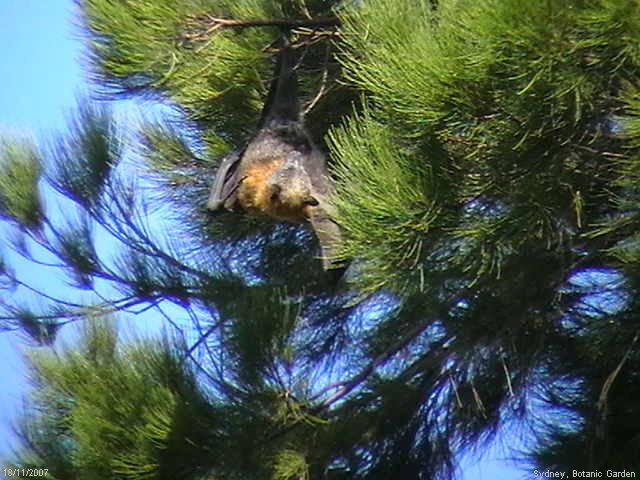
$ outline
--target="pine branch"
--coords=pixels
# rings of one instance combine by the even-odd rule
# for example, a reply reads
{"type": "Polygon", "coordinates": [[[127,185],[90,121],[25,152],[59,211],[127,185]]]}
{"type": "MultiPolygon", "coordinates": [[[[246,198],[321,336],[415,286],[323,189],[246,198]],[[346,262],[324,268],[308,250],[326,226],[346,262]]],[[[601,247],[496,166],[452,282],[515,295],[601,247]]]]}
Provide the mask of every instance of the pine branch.
{"type": "Polygon", "coordinates": [[[212,35],[224,29],[242,29],[256,27],[277,27],[285,29],[304,28],[312,29],[333,28],[341,25],[340,20],[336,17],[324,17],[301,19],[291,19],[287,18],[277,19],[248,19],[244,20],[220,18],[209,15],[194,19],[193,26],[195,31],[192,33],[184,33],[183,38],[190,41],[206,40],[212,35]]]}
{"type": "Polygon", "coordinates": [[[358,387],[376,371],[376,369],[384,364],[400,351],[410,344],[414,339],[425,331],[434,322],[431,318],[426,319],[428,320],[417,325],[400,338],[397,342],[386,349],[375,358],[358,373],[350,379],[334,385],[331,388],[339,387],[335,393],[316,407],[314,409],[314,413],[318,413],[329,408],[338,401],[345,397],[358,387]]]}

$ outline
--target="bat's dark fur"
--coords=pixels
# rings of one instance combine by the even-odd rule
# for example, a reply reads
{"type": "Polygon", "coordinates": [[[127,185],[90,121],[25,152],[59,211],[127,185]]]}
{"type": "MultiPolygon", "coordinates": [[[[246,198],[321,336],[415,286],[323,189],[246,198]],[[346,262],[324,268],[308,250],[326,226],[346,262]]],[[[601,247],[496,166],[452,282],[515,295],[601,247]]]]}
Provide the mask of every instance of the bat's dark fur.
{"type": "Polygon", "coordinates": [[[289,44],[287,38],[283,36],[274,78],[264,107],[257,134],[242,152],[231,154],[220,164],[211,192],[207,206],[211,211],[226,210],[269,216],[277,220],[296,222],[310,222],[320,242],[324,268],[332,268],[334,249],[340,242],[340,229],[328,215],[329,206],[326,199],[332,189],[326,166],[326,157],[322,151],[313,141],[305,129],[297,94],[296,54],[289,44]]]}

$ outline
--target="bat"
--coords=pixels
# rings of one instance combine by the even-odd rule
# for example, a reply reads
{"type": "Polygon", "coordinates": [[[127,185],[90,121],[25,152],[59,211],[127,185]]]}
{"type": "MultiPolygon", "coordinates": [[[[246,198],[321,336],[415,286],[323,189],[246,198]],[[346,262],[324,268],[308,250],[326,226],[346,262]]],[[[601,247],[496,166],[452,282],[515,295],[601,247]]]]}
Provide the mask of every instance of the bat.
{"type": "Polygon", "coordinates": [[[340,228],[331,218],[331,207],[327,199],[333,189],[326,165],[326,155],[314,142],[306,130],[298,98],[296,68],[297,56],[287,37],[283,34],[279,51],[274,75],[258,127],[258,132],[248,143],[244,150],[232,152],[220,163],[206,207],[213,212],[226,210],[253,215],[267,216],[276,220],[298,223],[310,223],[320,244],[323,267],[327,270],[337,267],[334,262],[336,250],[342,239],[340,228]]]}

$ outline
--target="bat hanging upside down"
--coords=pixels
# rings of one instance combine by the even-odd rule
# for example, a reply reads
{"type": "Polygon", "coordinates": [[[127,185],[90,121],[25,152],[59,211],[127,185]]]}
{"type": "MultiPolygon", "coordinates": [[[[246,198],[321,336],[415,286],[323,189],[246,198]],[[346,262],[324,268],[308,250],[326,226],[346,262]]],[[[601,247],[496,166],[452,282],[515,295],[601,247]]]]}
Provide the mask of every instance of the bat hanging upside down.
{"type": "Polygon", "coordinates": [[[207,205],[210,211],[228,210],[271,217],[276,220],[299,223],[310,222],[320,243],[323,267],[327,269],[335,268],[334,260],[336,247],[341,243],[340,227],[329,217],[327,198],[331,191],[331,182],[328,174],[325,155],[310,137],[305,128],[297,96],[297,80],[295,72],[296,56],[287,38],[283,36],[274,78],[264,107],[257,134],[242,152],[234,152],[223,160],[217,172],[207,205]]]}

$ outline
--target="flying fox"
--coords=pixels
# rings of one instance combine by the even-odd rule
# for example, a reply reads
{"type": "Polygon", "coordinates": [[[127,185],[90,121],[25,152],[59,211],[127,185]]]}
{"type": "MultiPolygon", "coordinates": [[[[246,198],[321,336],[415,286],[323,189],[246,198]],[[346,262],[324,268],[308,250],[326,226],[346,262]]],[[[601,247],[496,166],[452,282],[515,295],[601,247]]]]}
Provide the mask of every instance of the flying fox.
{"type": "Polygon", "coordinates": [[[297,55],[287,37],[282,36],[274,75],[258,127],[258,132],[248,143],[244,150],[231,153],[220,163],[206,207],[213,212],[225,210],[270,217],[276,220],[297,223],[310,223],[319,241],[323,266],[325,270],[336,268],[335,252],[341,241],[340,227],[328,215],[331,208],[327,199],[333,189],[326,165],[326,156],[311,138],[304,125],[304,120],[298,98],[296,69],[297,55]]]}

